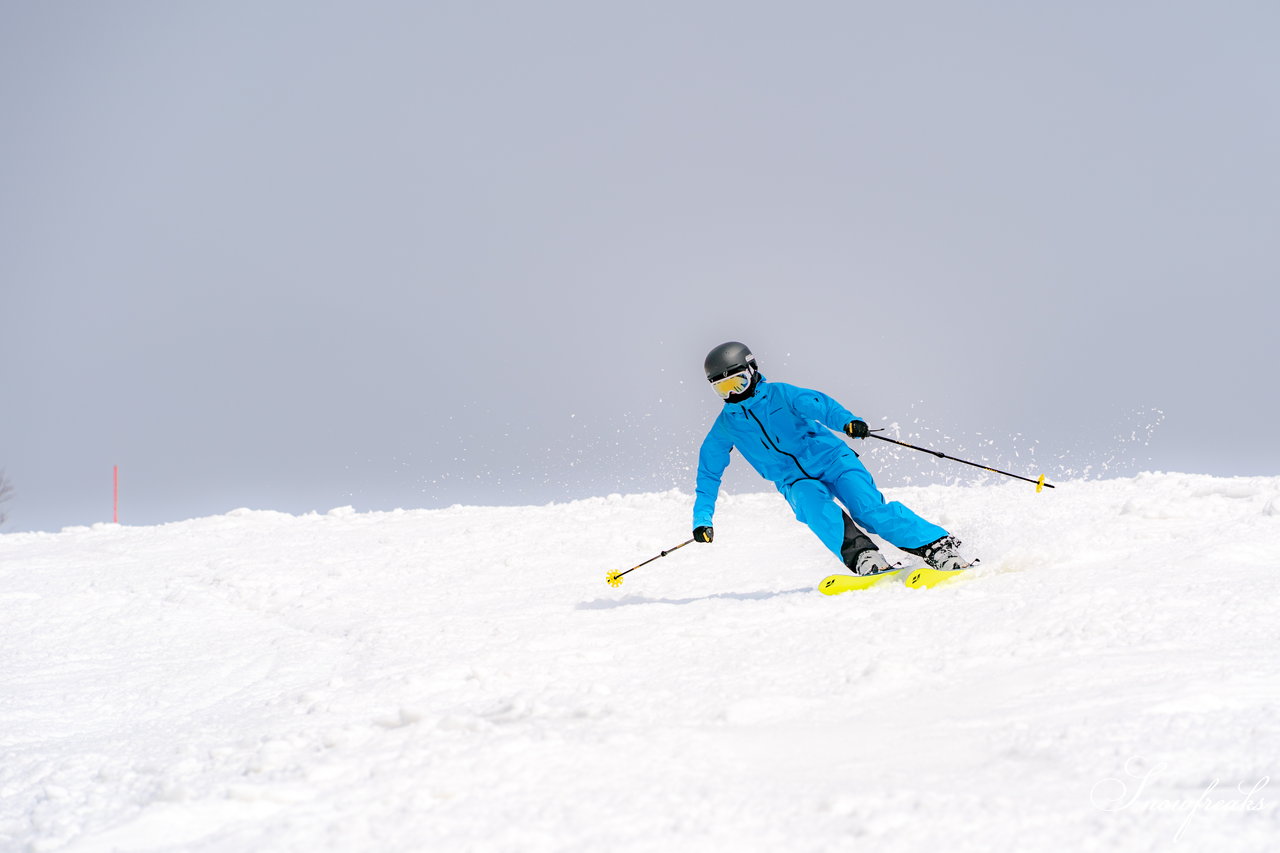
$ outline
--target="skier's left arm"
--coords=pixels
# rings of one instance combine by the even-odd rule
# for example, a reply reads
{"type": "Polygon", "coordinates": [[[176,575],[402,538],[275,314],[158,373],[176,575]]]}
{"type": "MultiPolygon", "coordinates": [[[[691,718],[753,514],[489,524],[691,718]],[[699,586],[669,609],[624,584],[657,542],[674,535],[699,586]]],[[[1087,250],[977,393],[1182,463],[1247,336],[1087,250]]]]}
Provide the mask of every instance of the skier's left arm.
{"type": "Polygon", "coordinates": [[[793,410],[803,418],[816,421],[837,432],[842,431],[851,434],[847,428],[851,424],[865,424],[862,418],[857,416],[833,398],[823,392],[793,386],[788,400],[793,410]]]}

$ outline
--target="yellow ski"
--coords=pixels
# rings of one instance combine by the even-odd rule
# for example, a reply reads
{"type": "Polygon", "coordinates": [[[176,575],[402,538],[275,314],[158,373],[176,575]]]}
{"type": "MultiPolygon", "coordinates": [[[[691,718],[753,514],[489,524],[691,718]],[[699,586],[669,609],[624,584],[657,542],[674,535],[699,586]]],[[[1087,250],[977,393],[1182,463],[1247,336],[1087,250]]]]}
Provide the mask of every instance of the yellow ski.
{"type": "Polygon", "coordinates": [[[866,589],[892,578],[897,577],[903,573],[906,569],[895,569],[870,575],[862,575],[842,574],[829,576],[822,581],[817,589],[825,595],[835,595],[849,591],[866,589]]]}
{"type": "Polygon", "coordinates": [[[847,574],[831,575],[824,579],[817,588],[825,595],[835,595],[850,591],[867,589],[893,578],[902,581],[908,588],[923,589],[930,588],[952,582],[966,574],[966,569],[942,570],[925,567],[895,569],[871,575],[861,576],[847,574]]]}
{"type": "Polygon", "coordinates": [[[921,567],[911,571],[909,575],[904,582],[907,587],[919,589],[930,588],[954,581],[966,574],[966,569],[942,570],[925,567],[921,567]]]}

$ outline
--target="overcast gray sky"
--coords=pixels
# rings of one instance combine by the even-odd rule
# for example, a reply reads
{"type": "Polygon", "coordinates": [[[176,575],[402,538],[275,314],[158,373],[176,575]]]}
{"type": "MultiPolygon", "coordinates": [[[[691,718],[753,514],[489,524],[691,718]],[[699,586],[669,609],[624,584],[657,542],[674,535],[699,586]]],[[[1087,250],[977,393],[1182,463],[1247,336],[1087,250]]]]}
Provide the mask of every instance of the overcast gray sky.
{"type": "MultiPolygon", "coordinates": [[[[0,10],[0,464],[16,487],[8,531],[110,521],[111,465],[121,465],[123,522],[153,523],[252,507],[294,512],[544,501],[691,486],[695,448],[719,404],[700,376],[704,352],[727,338],[747,341],[771,378],[824,389],[873,423],[898,422],[919,438],[1058,477],[1151,470],[1278,475],[1275,329],[1280,300],[1280,5],[1273,2],[421,2],[255,2],[4,2],[0,10]]],[[[882,444],[863,455],[885,485],[948,470],[931,459],[895,462],[882,444]]],[[[737,472],[734,488],[769,488],[737,472]]]]}

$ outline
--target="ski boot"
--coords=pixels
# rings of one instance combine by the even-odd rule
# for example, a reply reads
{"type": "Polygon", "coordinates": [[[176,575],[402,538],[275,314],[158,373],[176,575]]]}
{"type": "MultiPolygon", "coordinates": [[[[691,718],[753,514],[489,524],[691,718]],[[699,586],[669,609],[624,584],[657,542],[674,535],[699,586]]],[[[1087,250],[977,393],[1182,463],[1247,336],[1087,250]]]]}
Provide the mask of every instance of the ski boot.
{"type": "Polygon", "coordinates": [[[883,555],[878,549],[871,548],[861,551],[856,557],[852,570],[855,575],[864,576],[882,573],[892,568],[883,555]]]}
{"type": "Polygon", "coordinates": [[[958,551],[961,542],[952,536],[948,535],[918,548],[906,548],[902,550],[920,557],[933,569],[948,571],[953,571],[968,568],[978,562],[976,559],[972,560],[965,559],[958,551]]]}

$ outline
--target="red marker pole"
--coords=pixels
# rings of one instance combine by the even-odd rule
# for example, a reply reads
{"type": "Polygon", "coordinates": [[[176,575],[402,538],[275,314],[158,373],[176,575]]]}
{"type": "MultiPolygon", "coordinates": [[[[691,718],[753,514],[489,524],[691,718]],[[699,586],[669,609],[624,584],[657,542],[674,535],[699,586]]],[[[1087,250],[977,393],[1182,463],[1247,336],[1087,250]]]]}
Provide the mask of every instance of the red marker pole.
{"type": "Polygon", "coordinates": [[[113,523],[119,524],[119,516],[118,512],[119,506],[119,481],[118,464],[113,467],[113,523]]]}

